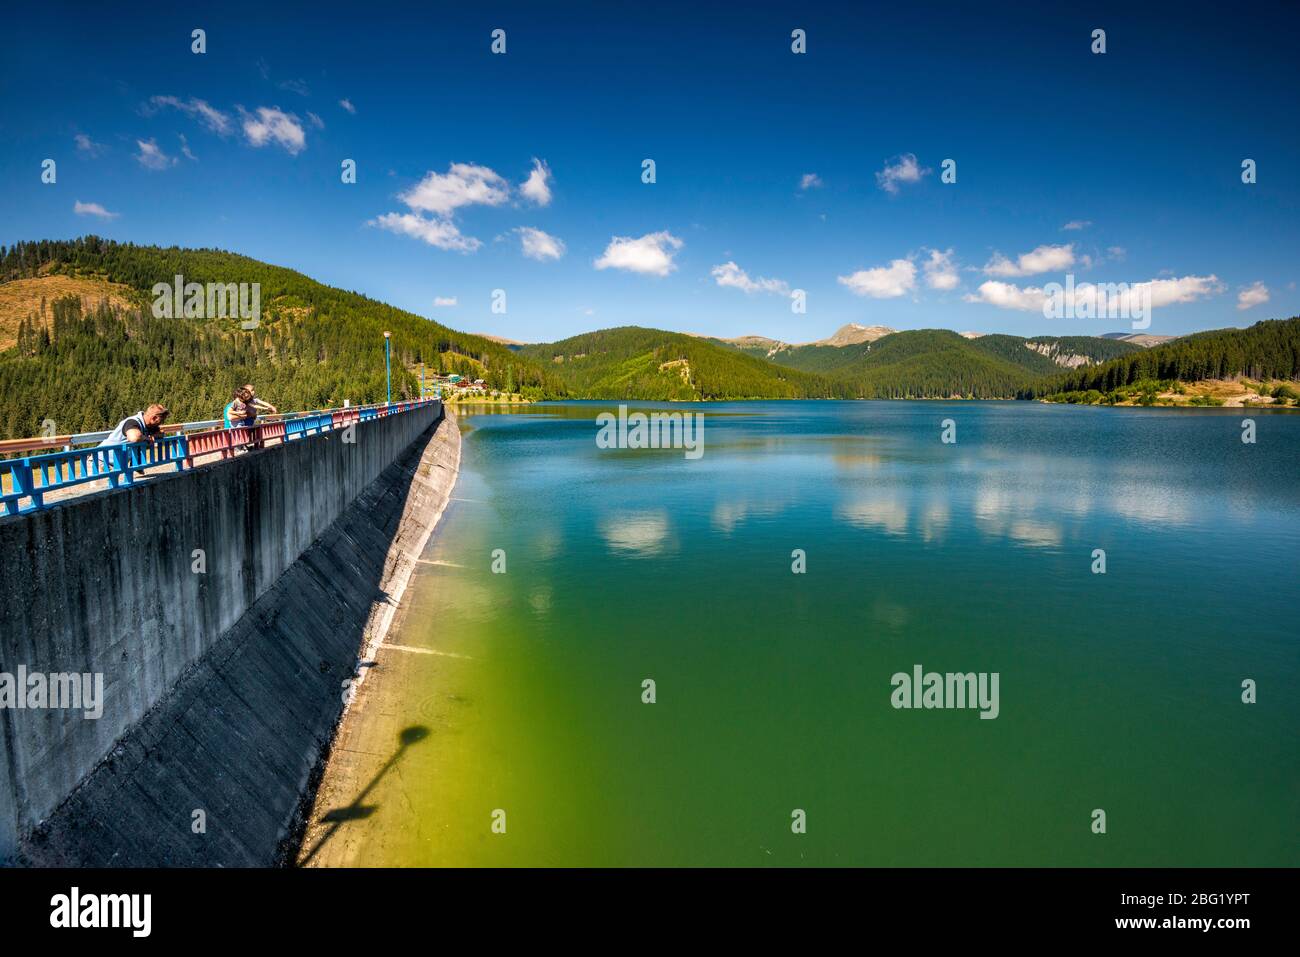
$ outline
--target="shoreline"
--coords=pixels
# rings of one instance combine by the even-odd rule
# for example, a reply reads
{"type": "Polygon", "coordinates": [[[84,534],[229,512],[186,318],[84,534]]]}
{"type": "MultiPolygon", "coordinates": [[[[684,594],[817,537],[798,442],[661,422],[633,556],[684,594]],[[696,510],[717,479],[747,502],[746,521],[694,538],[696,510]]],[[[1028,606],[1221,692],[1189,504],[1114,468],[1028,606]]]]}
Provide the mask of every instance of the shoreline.
{"type": "Polygon", "coordinates": [[[377,664],[376,658],[400,614],[406,611],[401,602],[421,557],[447,509],[459,477],[462,439],[457,416],[444,404],[444,418],[418,464],[416,481],[425,485],[433,499],[429,503],[414,495],[407,503],[385,562],[386,572],[379,586],[384,599],[374,601],[353,671],[344,693],[344,706],[300,805],[300,820],[284,850],[281,863],[288,867],[312,866],[311,859],[330,836],[329,807],[338,805],[334,794],[348,778],[343,751],[339,746],[349,730],[353,716],[365,700],[364,686],[367,675],[377,664]]]}
{"type": "MultiPolygon", "coordinates": [[[[874,402],[900,403],[911,402],[936,403],[1018,403],[1065,407],[1069,406],[1111,408],[1168,409],[1206,411],[1244,409],[1255,411],[1300,413],[1300,405],[1290,405],[1227,401],[1220,405],[1162,401],[1147,405],[1131,401],[1112,403],[1054,401],[1047,397],[1023,398],[1012,397],[984,398],[956,397],[861,398],[783,397],[759,398],[752,397],[719,399],[581,398],[564,397],[529,400],[528,406],[543,406],[551,404],[586,404],[604,406],[633,405],[716,405],[758,403],[812,403],[835,402],[851,403],[874,402]]],[[[523,407],[525,403],[518,403],[515,407],[523,407]]]]}

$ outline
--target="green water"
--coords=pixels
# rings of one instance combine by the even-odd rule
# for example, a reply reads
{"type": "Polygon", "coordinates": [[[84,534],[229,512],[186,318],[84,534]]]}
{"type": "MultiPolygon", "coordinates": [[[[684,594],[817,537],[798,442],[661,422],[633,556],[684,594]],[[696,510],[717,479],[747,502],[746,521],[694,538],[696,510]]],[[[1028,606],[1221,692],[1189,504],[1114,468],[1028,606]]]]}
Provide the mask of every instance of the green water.
{"type": "Polygon", "coordinates": [[[384,651],[353,737],[379,773],[405,727],[428,732],[399,753],[366,794],[369,815],[345,824],[352,850],[331,862],[384,865],[1300,865],[1300,710],[1295,615],[1300,516],[1300,416],[1254,412],[1259,441],[1241,443],[1241,410],[1103,409],[1016,403],[796,402],[671,407],[705,413],[705,455],[692,462],[679,450],[601,450],[595,444],[597,403],[545,404],[510,413],[462,413],[463,471],[453,502],[406,597],[411,607],[391,644],[437,652],[384,651]],[[999,717],[981,720],[974,709],[895,710],[890,676],[919,664],[927,670],[999,673],[999,717]],[[957,443],[940,442],[942,419],[956,421],[957,443]],[[1257,681],[1258,703],[1242,703],[1242,680],[1257,681]],[[1106,550],[1107,574],[1092,573],[1094,548],[1106,550]],[[1093,809],[1106,811],[1106,834],[1092,833],[1093,809]],[[793,550],[806,552],[806,573],[792,573],[793,550]],[[492,573],[493,550],[505,551],[506,573],[492,573]],[[656,682],[656,703],[642,703],[645,678],[656,682]],[[806,812],[806,833],[792,833],[794,810],[806,812]],[[492,832],[494,810],[505,811],[505,834],[492,832]]]}

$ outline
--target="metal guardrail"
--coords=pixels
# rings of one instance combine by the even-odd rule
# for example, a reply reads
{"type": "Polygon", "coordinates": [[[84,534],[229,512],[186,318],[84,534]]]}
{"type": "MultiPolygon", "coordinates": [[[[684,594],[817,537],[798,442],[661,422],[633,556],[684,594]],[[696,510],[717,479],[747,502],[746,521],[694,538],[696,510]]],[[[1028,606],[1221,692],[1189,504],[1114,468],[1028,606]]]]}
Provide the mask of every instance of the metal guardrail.
{"type": "MultiPolygon", "coordinates": [[[[0,440],[0,455],[28,451],[36,451],[44,449],[60,449],[71,452],[75,446],[96,445],[111,435],[111,430],[97,432],[66,434],[5,440],[0,440]]],[[[224,424],[222,419],[215,419],[166,425],[162,427],[162,432],[169,435],[221,428],[224,424]]],[[[258,417],[261,422],[275,422],[330,413],[340,410],[324,409],[300,412],[280,413],[258,417]]],[[[350,406],[349,409],[377,409],[385,407],[382,402],[370,405],[350,406]]]]}
{"type": "MultiPolygon", "coordinates": [[[[403,412],[431,404],[435,399],[281,416],[250,427],[212,428],[220,422],[185,423],[170,427],[174,432],[154,441],[69,450],[18,459],[0,460],[0,516],[39,510],[53,506],[44,497],[52,492],[106,479],[110,488],[133,485],[137,471],[173,462],[177,471],[194,468],[194,458],[218,453],[223,461],[250,447],[260,447],[268,441],[288,442],[352,424],[403,412]]],[[[111,433],[105,432],[63,437],[74,441],[100,442],[111,433]]],[[[43,441],[48,448],[50,439],[17,441],[43,441]]]]}

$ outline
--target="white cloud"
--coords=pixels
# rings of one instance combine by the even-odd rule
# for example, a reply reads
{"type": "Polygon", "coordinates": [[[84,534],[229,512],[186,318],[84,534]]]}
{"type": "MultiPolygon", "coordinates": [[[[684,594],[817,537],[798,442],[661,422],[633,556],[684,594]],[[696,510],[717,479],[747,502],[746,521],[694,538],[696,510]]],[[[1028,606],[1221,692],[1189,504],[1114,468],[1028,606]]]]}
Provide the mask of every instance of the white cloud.
{"type": "Polygon", "coordinates": [[[1130,293],[1148,289],[1152,308],[1159,308],[1165,306],[1190,302],[1223,292],[1225,288],[1214,274],[1205,277],[1189,276],[1172,279],[1158,279],[1130,285],[1130,293]]]}
{"type": "MultiPolygon", "coordinates": [[[[1132,284],[1111,294],[1107,284],[1078,283],[1063,296],[1063,304],[1071,314],[1082,311],[1078,303],[1088,301],[1093,316],[1104,317],[1109,307],[1117,310],[1121,315],[1140,314],[1148,296],[1151,309],[1188,302],[1222,292],[1224,288],[1215,275],[1204,277],[1192,276],[1170,279],[1157,279],[1132,284]]],[[[1040,313],[1050,296],[1044,288],[1035,286],[1019,287],[1012,283],[985,281],[975,293],[963,297],[969,302],[985,303],[1002,308],[1040,313]]]]}
{"type": "Polygon", "coordinates": [[[458,303],[458,297],[435,297],[433,304],[435,308],[450,307],[455,307],[458,303]]]}
{"type": "Polygon", "coordinates": [[[823,186],[823,182],[819,176],[815,173],[805,173],[801,178],[799,187],[802,191],[814,188],[819,188],[823,186]]]}
{"type": "Polygon", "coordinates": [[[675,270],[674,255],[685,244],[666,230],[648,234],[638,238],[624,237],[613,237],[603,254],[594,264],[597,269],[614,268],[643,274],[664,276],[675,270]]]}
{"type": "Polygon", "coordinates": [[[1063,270],[1074,264],[1075,260],[1073,244],[1065,245],[1042,245],[1027,253],[1021,254],[1014,263],[996,251],[983,271],[989,275],[1005,277],[1018,277],[1063,270]]]}
{"type": "Polygon", "coordinates": [[[100,204],[92,202],[86,204],[77,199],[74,204],[74,212],[76,215],[89,216],[94,216],[102,219],[109,220],[117,218],[120,214],[115,212],[110,212],[100,204]]]}
{"type": "Polygon", "coordinates": [[[188,143],[186,136],[183,134],[179,134],[179,138],[181,145],[181,152],[186,158],[192,161],[197,161],[197,158],[190,149],[188,143]]]}
{"type": "Polygon", "coordinates": [[[420,182],[398,197],[413,209],[444,217],[450,216],[459,208],[472,205],[498,206],[509,199],[509,186],[505,179],[488,167],[465,163],[452,163],[445,174],[429,171],[420,182]]]}
{"type": "Polygon", "coordinates": [[[926,283],[930,288],[942,291],[949,291],[956,288],[960,281],[957,266],[953,258],[953,252],[951,248],[945,251],[930,249],[928,258],[923,265],[926,283]]]}
{"type": "Polygon", "coordinates": [[[543,207],[549,205],[552,198],[552,194],[549,183],[554,179],[549,167],[544,160],[534,158],[532,170],[520,188],[520,193],[535,204],[543,207]]]}
{"type": "Polygon", "coordinates": [[[895,259],[887,266],[858,271],[848,276],[839,276],[837,280],[856,295],[875,298],[893,298],[903,296],[915,288],[916,267],[910,259],[895,259]]]}
{"type": "Polygon", "coordinates": [[[79,133],[74,136],[77,151],[89,157],[94,158],[98,157],[105,149],[104,145],[93,141],[88,135],[79,133]]]}
{"type": "Polygon", "coordinates": [[[223,136],[231,132],[231,121],[228,115],[210,105],[207,101],[192,97],[186,102],[175,96],[155,96],[150,99],[151,110],[146,112],[155,112],[164,107],[174,108],[201,122],[211,131],[223,136]]]}
{"type": "Polygon", "coordinates": [[[1270,298],[1269,290],[1263,282],[1257,281],[1250,286],[1241,288],[1237,298],[1237,309],[1243,311],[1268,302],[1270,298]]]}
{"type": "Polygon", "coordinates": [[[177,162],[175,158],[167,155],[158,147],[155,140],[151,138],[147,141],[136,140],[139,151],[136,156],[137,161],[146,168],[152,170],[163,170],[173,165],[177,162]]]}
{"type": "Polygon", "coordinates": [[[437,248],[462,252],[472,252],[482,245],[478,239],[462,235],[456,225],[448,220],[431,218],[409,213],[402,214],[389,212],[369,221],[368,225],[375,226],[397,234],[415,238],[437,248]]]}
{"type": "Polygon", "coordinates": [[[315,112],[308,111],[307,114],[308,119],[315,128],[319,129],[323,129],[325,125],[323,120],[315,112]]]}
{"type": "Polygon", "coordinates": [[[268,143],[274,143],[281,146],[292,155],[296,155],[305,148],[305,133],[301,123],[296,115],[283,112],[277,107],[258,107],[254,114],[250,114],[241,107],[240,111],[243,131],[250,145],[260,148],[268,143]]]}
{"type": "MultiPolygon", "coordinates": [[[[476,238],[464,236],[451,218],[457,209],[473,205],[497,206],[507,202],[511,190],[506,180],[490,168],[464,163],[452,163],[445,174],[429,171],[425,177],[397,197],[413,212],[401,213],[390,212],[370,220],[368,224],[423,241],[438,248],[471,253],[483,244],[476,238]]],[[[564,244],[536,230],[540,236],[553,241],[562,254],[564,244]]],[[[542,244],[533,248],[539,251],[547,247],[542,244]]]]}
{"type": "Polygon", "coordinates": [[[349,113],[355,115],[357,111],[355,107],[348,98],[343,98],[338,101],[339,106],[349,113]]]}
{"type": "Polygon", "coordinates": [[[1023,289],[1011,283],[990,280],[982,283],[975,294],[969,294],[964,297],[968,302],[983,302],[1001,308],[1041,312],[1047,297],[1040,287],[1027,287],[1023,289]]]}
{"type": "Polygon", "coordinates": [[[711,273],[718,286],[737,288],[747,293],[764,292],[787,296],[790,291],[788,283],[784,280],[760,277],[754,280],[732,260],[724,264],[713,266],[711,273]]]}
{"type": "Polygon", "coordinates": [[[1073,220],[1060,227],[1066,231],[1080,231],[1092,225],[1092,221],[1082,220],[1073,220]]]}
{"type": "Polygon", "coordinates": [[[308,85],[304,79],[291,79],[283,81],[279,84],[279,88],[296,93],[305,97],[310,95],[310,90],[308,85]]]}
{"type": "Polygon", "coordinates": [[[888,160],[882,170],[875,174],[879,188],[893,194],[898,192],[900,183],[912,183],[917,182],[931,170],[919,168],[917,157],[913,154],[908,153],[897,157],[897,162],[891,164],[888,160]]]}
{"type": "Polygon", "coordinates": [[[521,243],[521,249],[524,256],[541,261],[550,259],[557,260],[562,257],[565,251],[565,244],[558,238],[538,229],[530,227],[519,227],[512,231],[519,235],[521,243]]]}

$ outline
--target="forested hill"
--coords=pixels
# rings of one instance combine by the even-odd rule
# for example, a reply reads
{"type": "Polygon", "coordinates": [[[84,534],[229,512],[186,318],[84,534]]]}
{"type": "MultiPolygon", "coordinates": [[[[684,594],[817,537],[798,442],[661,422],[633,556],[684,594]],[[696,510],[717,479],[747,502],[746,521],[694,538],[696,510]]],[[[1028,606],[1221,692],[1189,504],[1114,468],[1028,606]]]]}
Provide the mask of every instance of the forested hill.
{"type": "Polygon", "coordinates": [[[418,395],[420,366],[484,379],[491,388],[522,392],[526,397],[671,400],[826,398],[1037,398],[1049,396],[1089,402],[1140,383],[1154,397],[1157,382],[1231,379],[1294,380],[1300,377],[1300,319],[1264,321],[1249,328],[1201,333],[1145,349],[1131,343],[1095,337],[964,336],[941,329],[894,332],[861,326],[871,340],[768,348],[770,358],[755,355],[751,338],[724,341],[641,327],[615,327],[548,344],[509,347],[484,337],[460,332],[353,292],[328,287],[291,270],[219,250],[162,248],[113,243],[92,236],[68,242],[21,243],[0,253],[0,438],[36,435],[50,419],[56,433],[99,430],[154,401],[166,402],[179,420],[216,418],[238,384],[253,381],[261,395],[287,411],[383,400],[385,393],[383,331],[392,332],[394,399],[418,395]],[[160,318],[153,314],[153,287],[179,276],[188,284],[260,284],[261,317],[255,328],[245,328],[239,317],[160,318]]]}
{"type": "Polygon", "coordinates": [[[519,353],[546,366],[574,397],[672,400],[764,398],[1033,398],[1077,387],[1068,383],[1092,381],[1097,375],[1196,379],[1239,374],[1282,379],[1294,378],[1294,337],[1279,331],[1285,323],[1272,322],[1241,330],[1199,334],[1147,350],[1129,342],[1086,336],[1024,338],[998,334],[969,338],[948,330],[935,329],[894,332],[871,341],[838,346],[812,344],[773,351],[771,360],[758,357],[747,343],[703,338],[642,327],[619,327],[577,336],[555,343],[522,346],[519,353]],[[1062,366],[1082,364],[1071,373],[1062,366]]]}
{"type": "MultiPolygon", "coordinates": [[[[1135,351],[1141,347],[1130,343],[1099,337],[1083,336],[1022,338],[1017,336],[993,334],[970,338],[943,330],[920,330],[937,334],[924,339],[932,346],[942,346],[950,351],[950,357],[965,356],[964,365],[979,364],[981,353],[1008,361],[1032,373],[1045,375],[1059,372],[1063,366],[1073,366],[1104,361],[1135,351]]],[[[891,349],[899,349],[899,342],[915,336],[915,332],[902,333],[875,327],[886,333],[864,341],[854,341],[837,345],[826,342],[793,345],[750,337],[728,340],[710,339],[710,341],[796,369],[833,376],[838,371],[852,366],[892,339],[891,349]],[[904,340],[893,338],[903,334],[904,340]]],[[[960,370],[953,368],[958,375],[952,381],[953,390],[959,393],[962,377],[960,370]]]]}
{"type": "Polygon", "coordinates": [[[171,406],[175,419],[216,418],[235,386],[248,380],[281,409],[307,409],[385,399],[383,331],[392,332],[394,398],[414,397],[419,391],[419,366],[483,378],[489,386],[537,396],[562,393],[563,387],[539,364],[483,337],[456,332],[432,321],[353,292],[328,287],[294,271],[221,250],[166,248],[121,244],[90,236],[78,240],[23,243],[0,249],[0,281],[55,276],[85,276],[129,287],[139,296],[134,308],[69,298],[44,303],[19,325],[17,346],[0,354],[0,437],[35,435],[49,418],[59,433],[101,429],[156,399],[171,406]],[[155,318],[150,307],[155,283],[172,283],[177,274],[187,283],[260,283],[261,319],[257,329],[243,330],[239,318],[155,318]]]}
{"type": "Polygon", "coordinates": [[[572,395],[591,398],[696,399],[826,397],[839,398],[1012,398],[1037,380],[1061,370],[1057,355],[1090,362],[1093,355],[1109,357],[1137,350],[1137,346],[1089,337],[1032,340],[995,335],[970,340],[946,329],[893,332],[871,341],[836,345],[784,346],[762,359],[748,341],[709,339],[642,327],[620,327],[576,336],[561,342],[523,346],[520,352],[550,367],[572,395]]]}
{"type": "Polygon", "coordinates": [[[1001,347],[994,348],[947,330],[931,329],[897,332],[871,343],[869,351],[857,354],[850,363],[835,367],[830,377],[849,389],[852,395],[867,398],[930,398],[934,397],[1005,398],[1013,396],[1041,375],[1040,364],[1051,361],[1022,347],[1017,354],[1004,355],[1001,347]]]}
{"type": "Polygon", "coordinates": [[[1230,379],[1241,376],[1259,380],[1300,380],[1300,316],[1288,319],[1266,320],[1245,329],[1227,329],[1202,332],[1131,354],[1105,363],[1038,380],[1020,392],[1020,397],[1033,398],[1064,393],[1095,391],[1105,393],[1141,382],[1174,380],[1184,382],[1230,379]]]}
{"type": "Polygon", "coordinates": [[[570,394],[587,398],[673,400],[772,398],[823,398],[844,396],[846,391],[822,377],[802,371],[779,366],[712,341],[684,334],[639,327],[618,327],[576,336],[559,342],[522,346],[518,353],[541,362],[561,378],[570,394]]]}

